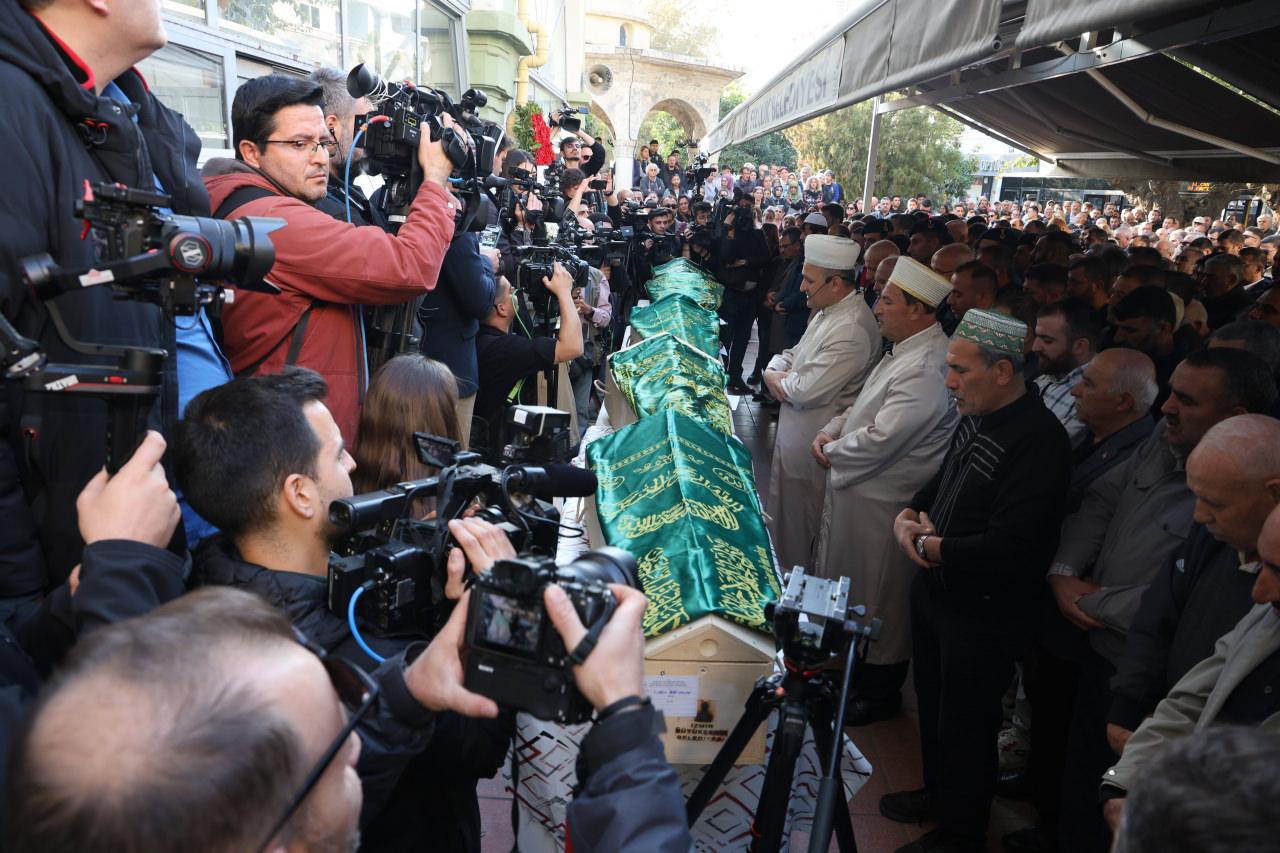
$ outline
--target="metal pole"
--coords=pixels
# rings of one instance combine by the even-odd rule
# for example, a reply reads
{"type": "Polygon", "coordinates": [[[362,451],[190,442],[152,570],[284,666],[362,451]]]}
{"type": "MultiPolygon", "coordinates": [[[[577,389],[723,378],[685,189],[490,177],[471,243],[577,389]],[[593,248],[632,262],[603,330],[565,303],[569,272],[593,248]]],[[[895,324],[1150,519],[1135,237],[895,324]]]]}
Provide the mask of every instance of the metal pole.
{"type": "Polygon", "coordinates": [[[880,118],[880,105],[883,97],[877,95],[873,100],[870,135],[864,183],[864,190],[862,200],[864,213],[871,213],[871,197],[874,190],[874,180],[878,156],[880,118]]]}

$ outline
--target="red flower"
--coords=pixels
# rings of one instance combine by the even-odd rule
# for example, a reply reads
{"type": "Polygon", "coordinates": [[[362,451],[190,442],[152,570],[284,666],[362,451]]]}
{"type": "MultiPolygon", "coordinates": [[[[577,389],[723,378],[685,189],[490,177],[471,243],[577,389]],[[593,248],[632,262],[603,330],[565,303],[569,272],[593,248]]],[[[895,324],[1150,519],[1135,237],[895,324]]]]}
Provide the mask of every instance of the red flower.
{"type": "Polygon", "coordinates": [[[537,146],[535,157],[536,164],[542,166],[549,165],[554,161],[555,157],[551,139],[551,132],[542,115],[536,112],[531,114],[530,121],[537,146]]]}

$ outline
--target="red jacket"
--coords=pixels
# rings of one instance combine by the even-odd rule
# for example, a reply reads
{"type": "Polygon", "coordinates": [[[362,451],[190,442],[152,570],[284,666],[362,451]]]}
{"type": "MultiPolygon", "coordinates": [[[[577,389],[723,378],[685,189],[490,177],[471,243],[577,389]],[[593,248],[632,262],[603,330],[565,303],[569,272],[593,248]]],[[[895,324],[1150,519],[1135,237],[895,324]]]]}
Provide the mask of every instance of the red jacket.
{"type": "MultiPolygon", "coordinates": [[[[398,234],[392,235],[374,226],[358,227],[341,221],[296,198],[282,195],[252,200],[227,213],[229,219],[244,216],[282,217],[288,224],[270,234],[277,259],[266,279],[283,291],[277,297],[240,290],[223,311],[224,346],[234,371],[240,373],[266,357],[254,373],[276,373],[283,368],[293,331],[306,308],[314,302],[296,364],[318,371],[329,384],[328,405],[348,445],[355,443],[365,360],[360,348],[360,306],[403,303],[433,289],[454,231],[454,213],[457,203],[441,186],[428,182],[422,185],[398,234]]],[[[205,181],[214,211],[233,190],[249,184],[278,192],[268,180],[244,167],[216,161],[207,166],[205,181]]]]}

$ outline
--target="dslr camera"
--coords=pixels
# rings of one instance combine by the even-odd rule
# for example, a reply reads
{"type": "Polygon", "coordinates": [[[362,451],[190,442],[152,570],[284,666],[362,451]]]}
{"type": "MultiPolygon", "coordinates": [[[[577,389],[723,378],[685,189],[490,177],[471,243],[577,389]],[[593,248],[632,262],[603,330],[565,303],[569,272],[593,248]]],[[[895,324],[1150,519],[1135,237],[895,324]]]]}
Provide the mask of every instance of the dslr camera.
{"type": "Polygon", "coordinates": [[[559,567],[549,558],[523,555],[515,559],[499,561],[474,581],[467,615],[464,686],[509,708],[527,712],[540,719],[571,725],[589,720],[594,709],[575,685],[571,667],[582,660],[573,658],[574,649],[566,649],[546,610],[543,595],[548,584],[558,584],[567,593],[588,633],[588,652],[614,612],[617,600],[607,585],[614,582],[638,588],[637,561],[628,553],[616,548],[606,547],[589,551],[567,566],[559,567]]]}

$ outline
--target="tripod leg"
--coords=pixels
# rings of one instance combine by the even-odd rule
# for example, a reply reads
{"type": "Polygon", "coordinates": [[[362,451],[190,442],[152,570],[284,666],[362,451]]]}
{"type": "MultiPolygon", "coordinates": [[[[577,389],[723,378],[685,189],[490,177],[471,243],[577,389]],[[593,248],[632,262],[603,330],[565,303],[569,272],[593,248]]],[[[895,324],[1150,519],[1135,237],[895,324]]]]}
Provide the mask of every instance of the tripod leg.
{"type": "Polygon", "coordinates": [[[723,781],[729,770],[740,756],[748,741],[758,728],[767,718],[772,705],[768,700],[774,694],[771,681],[756,687],[746,700],[744,712],[706,772],[689,797],[686,808],[687,820],[690,827],[694,825],[703,810],[723,781]]]}
{"type": "Polygon", "coordinates": [[[752,853],[775,853],[779,850],[793,781],[795,764],[803,745],[804,733],[808,723],[808,710],[803,700],[787,699],[782,703],[752,832],[754,839],[751,847],[752,853]]]}
{"type": "Polygon", "coordinates": [[[837,740],[833,751],[833,738],[841,738],[842,732],[833,732],[830,706],[824,704],[813,710],[812,726],[815,742],[819,755],[823,776],[814,808],[814,815],[810,839],[810,853],[828,850],[833,825],[841,853],[856,853],[856,843],[845,798],[840,762],[843,752],[837,740]],[[835,768],[828,766],[834,754],[836,762],[835,768]]]}

